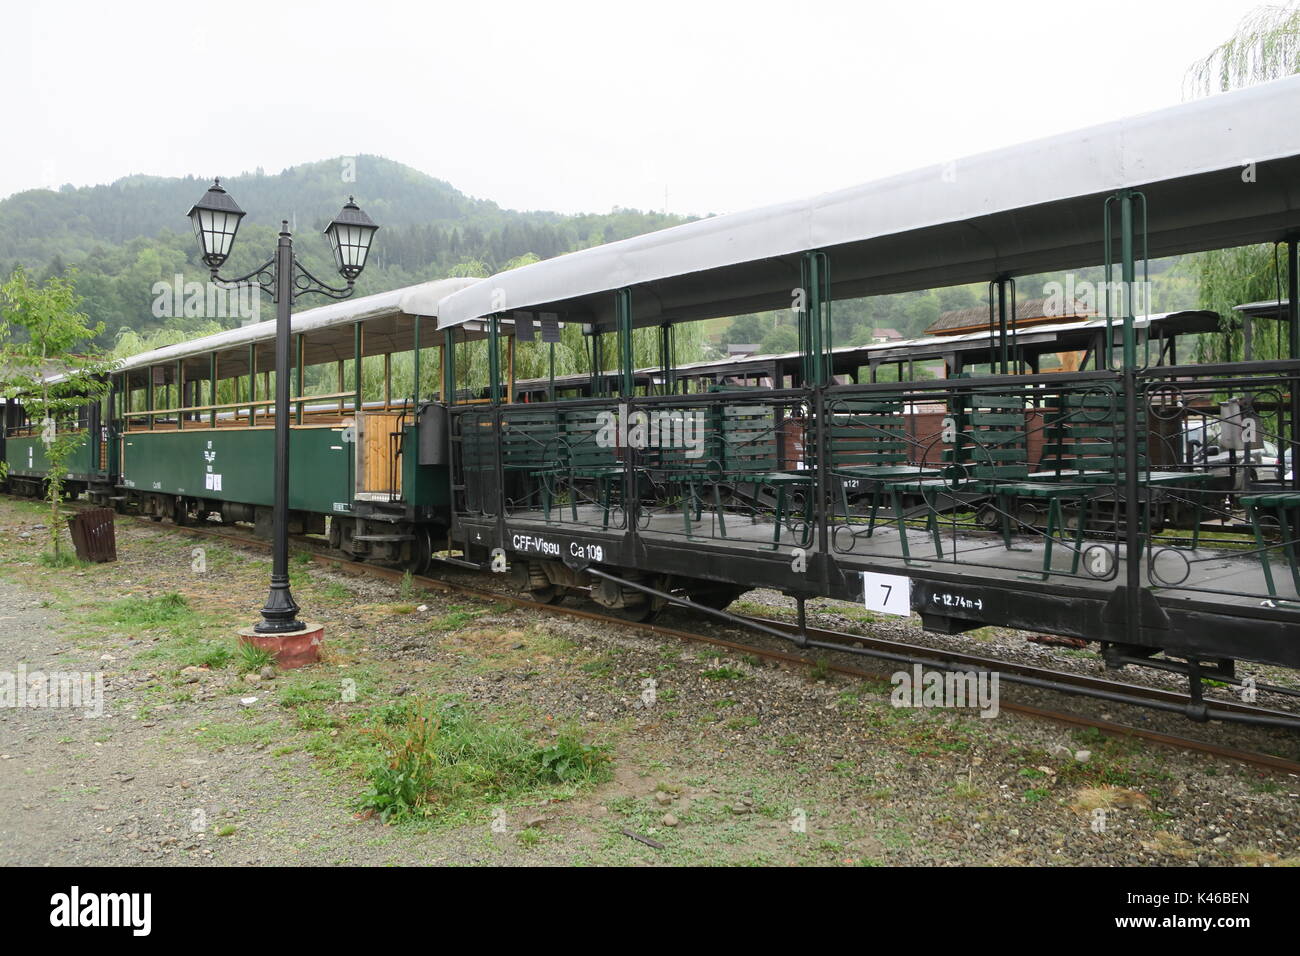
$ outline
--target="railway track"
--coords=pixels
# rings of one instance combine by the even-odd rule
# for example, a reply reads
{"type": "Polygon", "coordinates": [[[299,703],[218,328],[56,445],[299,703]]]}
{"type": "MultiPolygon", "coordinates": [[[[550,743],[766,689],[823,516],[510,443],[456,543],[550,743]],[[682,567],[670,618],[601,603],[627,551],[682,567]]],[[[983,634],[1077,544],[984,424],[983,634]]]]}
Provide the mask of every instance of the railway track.
{"type": "MultiPolygon", "coordinates": [[[[1003,680],[1031,687],[1184,714],[1196,705],[1190,694],[921,645],[808,626],[802,628],[785,621],[716,612],[698,608],[769,635],[796,642],[797,648],[859,654],[896,663],[921,663],[938,668],[998,672],[1003,680]]],[[[508,603],[515,607],[628,628],[690,643],[704,644],[794,667],[818,667],[854,679],[879,682],[882,675],[862,668],[650,622],[637,622],[584,608],[536,602],[508,591],[475,587],[439,578],[412,575],[411,582],[429,591],[508,603]]],[[[1094,717],[1002,699],[1000,709],[1041,720],[1098,731],[1109,736],[1126,737],[1233,761],[1276,772],[1300,775],[1300,761],[1094,717]]],[[[317,563],[351,573],[395,581],[404,579],[407,572],[380,565],[352,561],[334,554],[319,539],[293,535],[290,546],[309,554],[317,563]]],[[[1300,720],[1295,713],[1215,698],[1212,705],[1218,713],[1290,729],[1300,727],[1300,720]]],[[[207,537],[262,550],[270,550],[270,541],[239,531],[213,527],[168,524],[163,527],[196,537],[207,537]]],[[[134,521],[152,528],[161,526],[145,517],[133,517],[134,521]]],[[[464,574],[465,567],[449,565],[449,570],[464,574]]]]}

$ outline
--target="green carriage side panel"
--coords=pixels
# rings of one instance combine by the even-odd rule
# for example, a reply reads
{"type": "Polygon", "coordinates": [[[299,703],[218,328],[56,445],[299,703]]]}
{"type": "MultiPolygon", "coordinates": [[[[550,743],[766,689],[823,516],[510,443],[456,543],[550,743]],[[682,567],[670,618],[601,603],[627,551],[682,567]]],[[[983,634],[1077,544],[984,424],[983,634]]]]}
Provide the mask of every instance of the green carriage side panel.
{"type": "MultiPolygon", "coordinates": [[[[38,434],[31,436],[10,437],[5,439],[5,454],[11,474],[26,477],[45,477],[48,473],[48,461],[45,455],[45,446],[38,434]]],[[[68,461],[67,478],[83,480],[102,474],[96,457],[97,443],[89,440],[86,432],[82,432],[82,439],[73,451],[68,461]]]]}
{"type": "MultiPolygon", "coordinates": [[[[137,491],[156,492],[268,506],[273,505],[274,429],[197,429],[178,432],[130,432],[123,436],[121,485],[137,491]]],[[[343,441],[343,427],[331,428],[293,428],[290,435],[290,509],[319,513],[348,512],[353,498],[353,443],[343,441]]]]}
{"type": "Polygon", "coordinates": [[[402,463],[402,498],[408,505],[441,509],[450,508],[450,473],[447,465],[419,465],[418,432],[416,425],[406,425],[404,429],[402,463]]]}

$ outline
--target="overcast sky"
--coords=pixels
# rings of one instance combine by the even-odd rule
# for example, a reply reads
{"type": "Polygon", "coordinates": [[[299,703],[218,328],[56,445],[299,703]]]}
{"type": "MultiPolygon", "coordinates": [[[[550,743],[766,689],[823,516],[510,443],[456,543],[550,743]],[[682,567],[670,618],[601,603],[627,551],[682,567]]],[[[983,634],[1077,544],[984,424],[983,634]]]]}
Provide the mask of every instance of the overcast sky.
{"type": "MultiPolygon", "coordinates": [[[[622,2],[316,2],[145,3],[64,1],[6,8],[0,73],[6,102],[0,196],[31,188],[106,183],[128,174],[227,176],[261,166],[268,173],[302,162],[358,153],[378,154],[409,164],[473,195],[519,210],[606,211],[615,205],[687,213],[726,212],[815,193],[1179,102],[1185,68],[1230,35],[1242,16],[1259,4],[1245,0],[966,2],[622,2]]],[[[364,206],[365,183],[354,184],[364,206]]]]}

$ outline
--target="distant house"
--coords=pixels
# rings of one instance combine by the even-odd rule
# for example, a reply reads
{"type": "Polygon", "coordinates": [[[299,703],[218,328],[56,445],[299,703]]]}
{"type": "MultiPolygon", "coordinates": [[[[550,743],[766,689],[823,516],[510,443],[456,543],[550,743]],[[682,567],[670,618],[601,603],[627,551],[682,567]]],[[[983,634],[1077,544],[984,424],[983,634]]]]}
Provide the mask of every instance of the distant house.
{"type": "Polygon", "coordinates": [[[757,353],[760,348],[760,343],[731,343],[726,346],[728,358],[742,358],[757,353]]]}
{"type": "Polygon", "coordinates": [[[897,330],[892,328],[873,328],[871,334],[872,343],[885,343],[903,340],[904,336],[897,330]]]}
{"type": "MultiPolygon", "coordinates": [[[[1048,314],[1048,298],[1035,298],[1017,303],[1015,315],[1010,324],[1017,328],[1039,325],[1081,321],[1094,317],[1095,313],[1084,309],[1076,304],[1074,308],[1063,310],[1055,314],[1048,314]]],[[[925,335],[956,335],[990,330],[990,311],[987,305],[942,312],[937,320],[924,330],[925,335]]]]}

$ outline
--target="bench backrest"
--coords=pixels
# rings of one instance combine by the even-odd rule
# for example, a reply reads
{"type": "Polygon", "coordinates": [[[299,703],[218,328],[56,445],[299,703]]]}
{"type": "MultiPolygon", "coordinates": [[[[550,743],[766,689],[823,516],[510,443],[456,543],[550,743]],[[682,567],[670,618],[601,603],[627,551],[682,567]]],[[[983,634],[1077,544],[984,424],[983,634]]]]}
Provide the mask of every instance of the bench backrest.
{"type": "Polygon", "coordinates": [[[962,477],[986,480],[1021,480],[1027,477],[1029,460],[1026,427],[1026,402],[1023,396],[995,391],[977,391],[956,396],[950,402],[950,413],[954,420],[957,441],[942,454],[945,461],[960,466],[962,477]]]}
{"type": "MultiPolygon", "coordinates": [[[[1071,470],[1122,473],[1125,465],[1125,418],[1122,398],[1118,393],[1107,390],[1095,390],[1087,393],[1067,393],[1057,396],[1054,401],[1055,406],[1046,412],[1046,443],[1043,450],[1042,470],[1059,471],[1071,470]]],[[[1147,428],[1145,409],[1139,408],[1137,413],[1139,469],[1147,466],[1146,452],[1147,428]]]]}
{"type": "Polygon", "coordinates": [[[869,398],[858,398],[831,402],[827,404],[828,457],[831,468],[890,466],[906,463],[909,459],[907,431],[902,398],[893,394],[869,398]]]}

